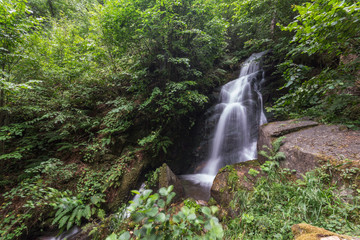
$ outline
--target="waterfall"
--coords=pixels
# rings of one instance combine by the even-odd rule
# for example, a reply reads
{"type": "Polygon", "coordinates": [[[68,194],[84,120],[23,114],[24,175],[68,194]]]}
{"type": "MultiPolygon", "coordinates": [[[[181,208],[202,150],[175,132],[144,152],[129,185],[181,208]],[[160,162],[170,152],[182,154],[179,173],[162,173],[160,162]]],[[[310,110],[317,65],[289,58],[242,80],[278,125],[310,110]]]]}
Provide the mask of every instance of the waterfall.
{"type": "Polygon", "coordinates": [[[216,121],[216,126],[214,129],[209,151],[209,156],[204,167],[199,174],[195,174],[183,175],[181,178],[206,188],[210,189],[213,181],[219,169],[227,165],[254,159],[257,157],[256,144],[257,146],[258,130],[259,126],[267,122],[263,109],[262,96],[260,92],[261,84],[265,81],[264,77],[265,73],[261,67],[261,58],[266,52],[252,54],[244,63],[238,78],[224,85],[221,89],[219,102],[215,107],[214,115],[211,117],[212,121],[216,121]]]}
{"type": "Polygon", "coordinates": [[[254,54],[246,60],[241,70],[239,78],[228,83],[222,87],[220,94],[220,102],[216,105],[214,115],[219,117],[212,142],[211,153],[206,165],[202,171],[203,174],[216,175],[220,168],[226,165],[254,159],[257,157],[256,147],[258,134],[258,126],[266,123],[266,118],[263,111],[262,97],[260,91],[260,86],[264,79],[264,72],[260,67],[261,56],[265,54],[265,52],[254,54]]]}

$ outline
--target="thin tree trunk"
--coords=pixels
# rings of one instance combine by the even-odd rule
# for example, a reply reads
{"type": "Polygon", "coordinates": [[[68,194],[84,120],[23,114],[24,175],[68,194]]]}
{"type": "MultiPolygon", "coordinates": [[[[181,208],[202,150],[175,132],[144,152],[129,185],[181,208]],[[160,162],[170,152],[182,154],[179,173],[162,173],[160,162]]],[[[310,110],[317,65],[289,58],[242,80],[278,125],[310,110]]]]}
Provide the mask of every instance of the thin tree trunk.
{"type": "MultiPolygon", "coordinates": [[[[0,95],[0,127],[5,126],[6,122],[6,112],[2,109],[5,105],[5,92],[3,88],[3,86],[1,86],[0,95]]],[[[0,143],[0,154],[3,154],[5,150],[5,143],[6,142],[2,141],[0,143]]]]}
{"type": "Polygon", "coordinates": [[[55,10],[53,5],[52,0],[47,0],[47,2],[49,6],[50,12],[52,17],[55,17],[55,10]]]}

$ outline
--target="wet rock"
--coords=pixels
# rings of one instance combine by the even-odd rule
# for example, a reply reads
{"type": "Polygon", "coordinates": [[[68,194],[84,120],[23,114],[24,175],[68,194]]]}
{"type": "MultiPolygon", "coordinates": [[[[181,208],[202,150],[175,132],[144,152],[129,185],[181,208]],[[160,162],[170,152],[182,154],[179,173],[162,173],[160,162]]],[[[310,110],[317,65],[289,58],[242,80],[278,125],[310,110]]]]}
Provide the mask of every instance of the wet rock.
{"type": "Polygon", "coordinates": [[[223,207],[228,207],[232,199],[233,199],[235,190],[241,190],[252,191],[255,184],[258,178],[264,175],[260,167],[260,163],[256,160],[250,160],[252,161],[243,162],[227,166],[221,169],[216,176],[211,189],[211,195],[216,201],[219,204],[223,207]]]}
{"type": "MultiPolygon", "coordinates": [[[[285,136],[284,143],[279,150],[285,153],[286,159],[280,162],[280,166],[284,168],[295,169],[297,172],[297,176],[329,162],[336,165],[344,161],[351,161],[352,165],[360,165],[360,131],[349,131],[346,127],[334,125],[321,125],[315,122],[306,120],[288,120],[290,121],[274,122],[261,126],[259,134],[258,150],[261,150],[263,145],[271,146],[271,142],[278,137],[285,136]]],[[[260,155],[258,160],[262,163],[267,160],[260,155]]]]}
{"type": "Polygon", "coordinates": [[[181,182],[177,177],[172,171],[167,164],[164,163],[161,167],[160,169],[159,178],[159,189],[163,187],[167,188],[168,187],[171,185],[175,186],[174,187],[173,192],[177,193],[176,194],[174,201],[177,201],[184,197],[184,190],[181,182]]]}
{"type": "Polygon", "coordinates": [[[302,224],[297,224],[292,226],[292,232],[295,238],[295,240],[360,240],[359,238],[355,238],[348,236],[344,235],[340,235],[329,231],[322,228],[317,227],[304,223],[300,223],[302,224]]]}

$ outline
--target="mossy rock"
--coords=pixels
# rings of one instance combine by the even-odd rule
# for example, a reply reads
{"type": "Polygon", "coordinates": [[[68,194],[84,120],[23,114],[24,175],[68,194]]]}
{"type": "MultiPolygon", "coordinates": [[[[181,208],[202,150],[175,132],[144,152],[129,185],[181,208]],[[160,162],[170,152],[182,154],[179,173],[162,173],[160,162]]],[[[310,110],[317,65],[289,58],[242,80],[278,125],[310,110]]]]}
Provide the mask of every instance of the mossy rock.
{"type": "Polygon", "coordinates": [[[322,228],[317,227],[304,223],[300,223],[302,224],[297,224],[292,226],[292,231],[295,238],[295,240],[359,240],[359,238],[355,238],[348,236],[344,235],[340,235],[333,232],[331,232],[322,228]]]}
{"type": "Polygon", "coordinates": [[[142,173],[147,169],[150,164],[150,158],[142,151],[136,151],[133,155],[134,159],[132,159],[131,163],[124,169],[124,173],[120,179],[119,183],[113,185],[118,186],[107,191],[107,198],[108,206],[110,210],[117,210],[121,205],[123,203],[129,200],[131,190],[137,189],[137,185],[142,177],[142,173]]]}
{"type": "Polygon", "coordinates": [[[258,178],[265,175],[260,167],[260,163],[256,160],[248,161],[226,166],[220,170],[214,180],[211,190],[211,195],[220,206],[224,207],[228,207],[230,203],[234,196],[235,192],[240,190],[247,191],[252,191],[256,182],[258,178]]]}

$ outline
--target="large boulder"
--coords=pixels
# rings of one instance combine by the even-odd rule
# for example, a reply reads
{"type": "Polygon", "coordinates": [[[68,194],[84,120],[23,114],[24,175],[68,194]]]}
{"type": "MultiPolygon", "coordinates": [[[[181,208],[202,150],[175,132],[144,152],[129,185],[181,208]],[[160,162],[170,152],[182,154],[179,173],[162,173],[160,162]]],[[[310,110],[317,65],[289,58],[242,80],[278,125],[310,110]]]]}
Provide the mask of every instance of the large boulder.
{"type": "Polygon", "coordinates": [[[214,180],[213,184],[211,188],[211,195],[215,200],[218,204],[225,208],[229,206],[230,203],[233,199],[235,191],[242,190],[250,191],[254,189],[253,188],[258,178],[264,175],[260,167],[260,163],[256,160],[250,160],[252,161],[243,162],[231,165],[228,165],[220,170],[216,176],[214,180]]]}
{"type": "Polygon", "coordinates": [[[176,201],[181,200],[184,196],[184,191],[183,186],[181,182],[177,177],[172,171],[167,164],[164,163],[160,168],[159,179],[158,187],[159,189],[163,187],[167,188],[168,187],[171,185],[175,186],[174,187],[173,192],[177,193],[176,194],[174,201],[176,201]]]}
{"type": "Polygon", "coordinates": [[[300,223],[302,224],[297,224],[292,226],[292,231],[295,238],[295,240],[360,240],[359,238],[356,238],[344,235],[340,235],[333,232],[331,232],[322,228],[317,227],[304,223],[300,223]]]}
{"type": "MultiPolygon", "coordinates": [[[[352,131],[343,126],[333,125],[323,125],[313,121],[303,120],[290,120],[286,121],[274,122],[261,126],[259,133],[258,150],[261,150],[263,145],[270,147],[272,142],[277,138],[283,136],[287,137],[283,141],[280,151],[285,153],[286,159],[280,162],[280,166],[283,168],[296,169],[298,177],[308,171],[320,166],[325,163],[329,163],[336,165],[347,162],[348,166],[360,166],[360,131],[352,131]]],[[[260,155],[258,160],[262,163],[267,160],[260,155]]]]}

